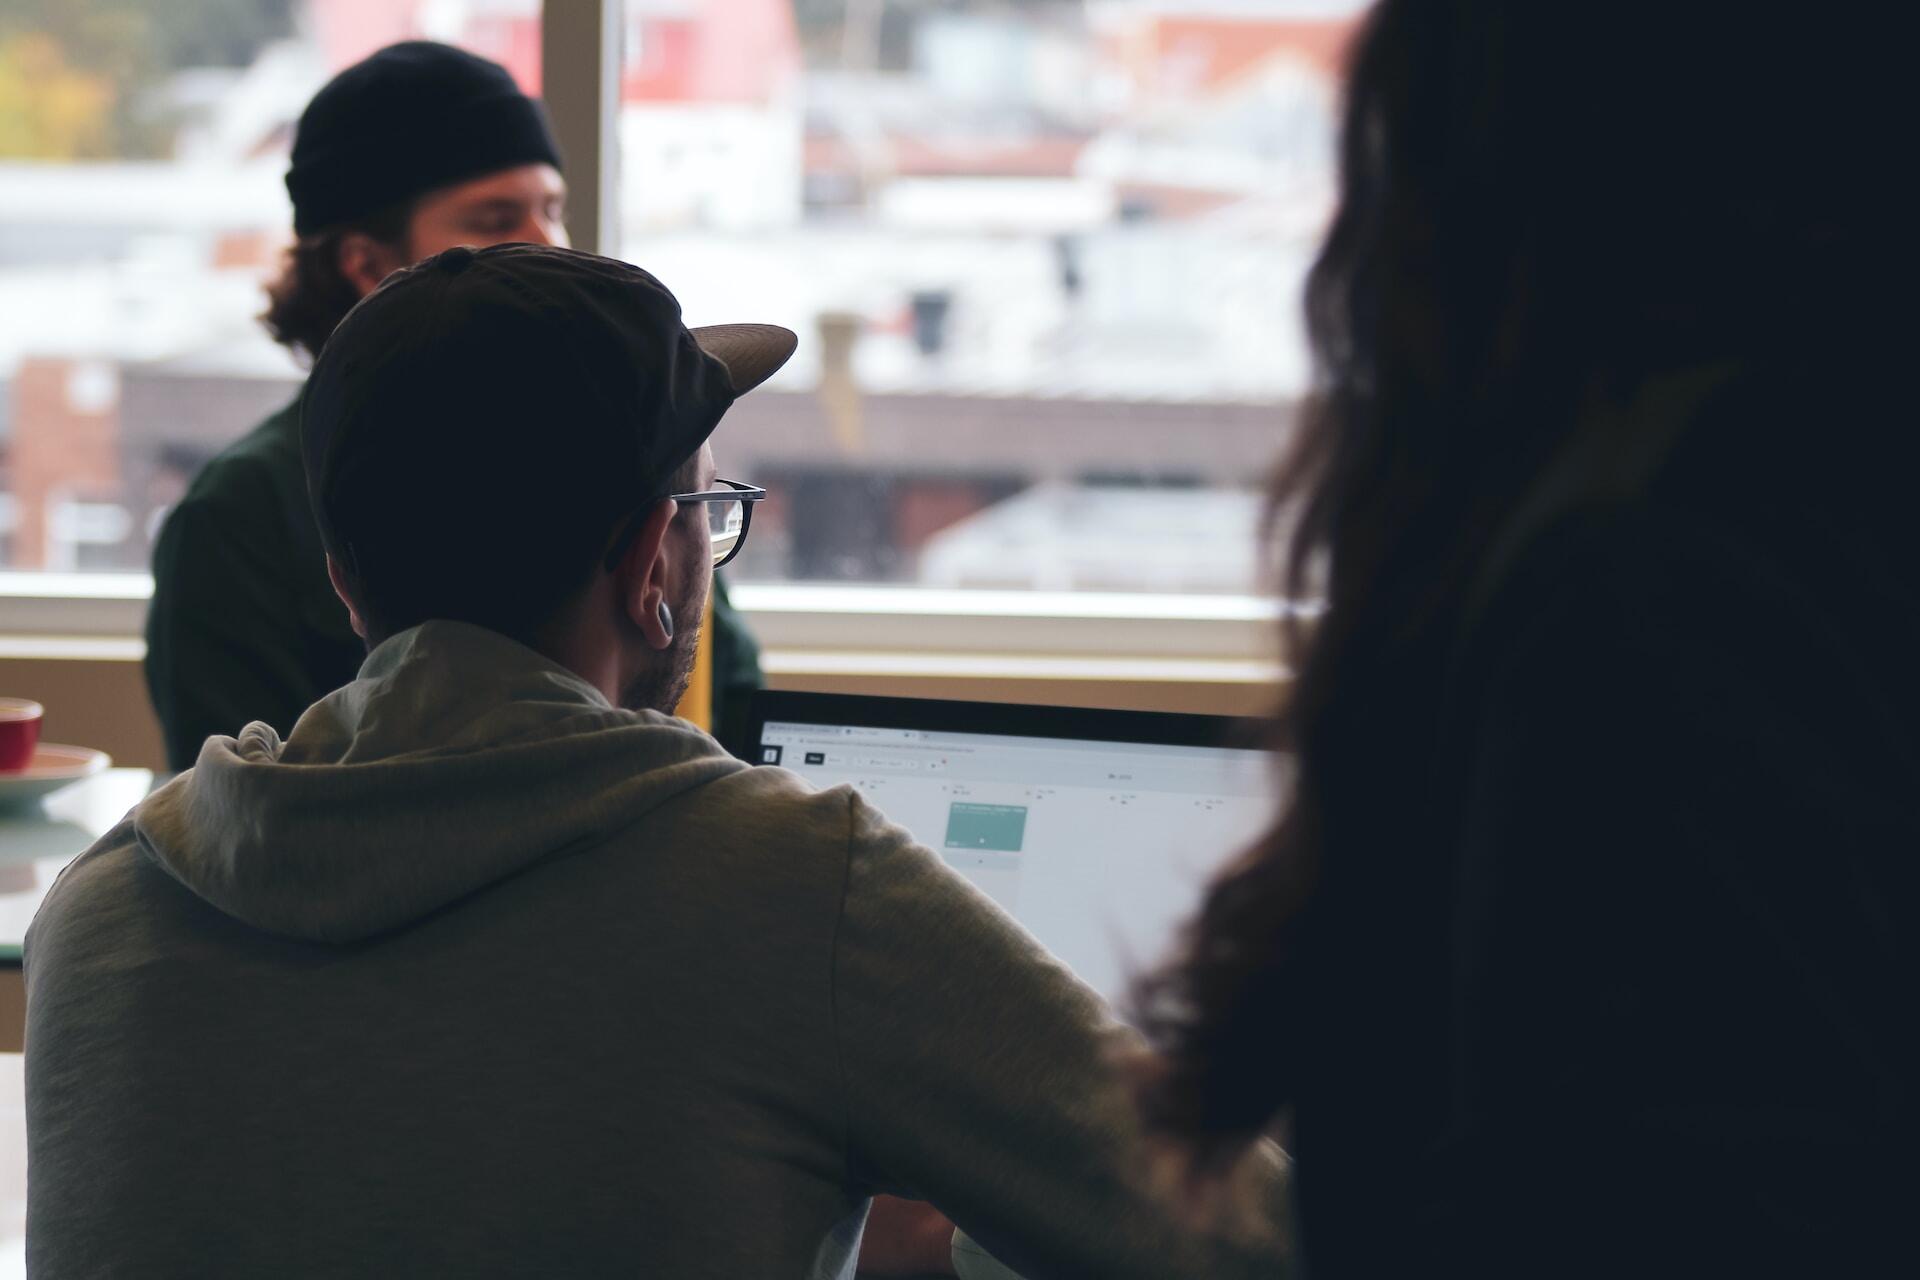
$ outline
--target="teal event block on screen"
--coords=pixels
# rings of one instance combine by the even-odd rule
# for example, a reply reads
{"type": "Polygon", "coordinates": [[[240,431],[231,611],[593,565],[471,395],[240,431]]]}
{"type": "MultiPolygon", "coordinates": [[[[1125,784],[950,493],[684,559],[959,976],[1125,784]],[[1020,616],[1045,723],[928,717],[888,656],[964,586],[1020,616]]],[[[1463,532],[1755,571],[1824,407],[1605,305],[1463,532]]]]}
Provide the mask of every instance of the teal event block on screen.
{"type": "Polygon", "coordinates": [[[1022,847],[1028,810],[1023,806],[957,803],[951,805],[944,843],[947,849],[968,849],[1018,853],[1022,847]]]}

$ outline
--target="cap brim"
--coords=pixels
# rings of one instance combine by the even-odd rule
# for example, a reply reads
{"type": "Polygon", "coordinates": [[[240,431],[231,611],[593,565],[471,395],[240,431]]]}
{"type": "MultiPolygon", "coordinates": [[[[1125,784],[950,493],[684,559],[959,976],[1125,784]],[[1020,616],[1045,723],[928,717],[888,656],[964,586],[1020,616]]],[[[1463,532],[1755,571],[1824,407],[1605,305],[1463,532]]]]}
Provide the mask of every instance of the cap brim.
{"type": "Polygon", "coordinates": [[[736,399],[762,384],[787,362],[797,348],[797,335],[784,327],[764,324],[729,324],[694,328],[690,331],[697,344],[727,368],[736,399]]]}

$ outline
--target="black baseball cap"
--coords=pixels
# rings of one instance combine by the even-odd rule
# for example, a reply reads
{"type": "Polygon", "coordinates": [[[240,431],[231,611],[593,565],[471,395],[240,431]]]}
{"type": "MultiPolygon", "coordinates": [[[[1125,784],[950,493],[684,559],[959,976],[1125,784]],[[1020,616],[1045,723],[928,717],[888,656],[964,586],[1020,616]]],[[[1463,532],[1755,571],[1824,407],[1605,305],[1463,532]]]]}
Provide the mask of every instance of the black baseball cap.
{"type": "Polygon", "coordinates": [[[369,597],[359,602],[396,630],[431,617],[475,617],[479,595],[533,591],[531,584],[580,585],[619,522],[666,492],[674,472],[697,452],[736,398],[771,376],[794,353],[797,337],[778,325],[739,324],[689,330],[674,296],[648,272],[624,262],[554,246],[509,244],[480,249],[452,248],[392,275],[348,314],[321,352],[303,396],[301,438],[309,491],[323,541],[369,597]]]}

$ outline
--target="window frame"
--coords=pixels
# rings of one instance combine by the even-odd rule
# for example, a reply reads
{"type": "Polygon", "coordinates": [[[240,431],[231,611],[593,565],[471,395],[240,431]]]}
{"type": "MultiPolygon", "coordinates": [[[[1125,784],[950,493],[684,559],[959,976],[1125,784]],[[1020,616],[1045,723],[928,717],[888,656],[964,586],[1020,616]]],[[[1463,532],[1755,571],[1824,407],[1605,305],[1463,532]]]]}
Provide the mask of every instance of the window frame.
{"type": "MultiPolygon", "coordinates": [[[[1277,621],[1287,614],[1315,612],[1256,596],[958,590],[907,586],[800,583],[733,583],[730,596],[766,649],[770,671],[791,660],[849,670],[898,669],[959,675],[1072,674],[1111,678],[1264,680],[1277,676],[1277,621]]],[[[541,18],[543,95],[556,138],[568,161],[568,230],[575,247],[604,253],[617,228],[619,141],[617,113],[626,17],[624,0],[545,0],[541,18]]],[[[0,571],[0,657],[139,657],[152,580],[145,572],[0,571]]]]}
{"type": "MultiPolygon", "coordinates": [[[[1251,596],[966,590],[871,584],[733,583],[729,595],[771,657],[814,667],[873,661],[882,667],[926,674],[1077,674],[1121,678],[1132,672],[1158,679],[1249,679],[1275,674],[1279,622],[1289,615],[1312,617],[1318,610],[1251,596]]],[[[0,656],[139,656],[153,582],[150,574],[0,570],[0,656]]]]}

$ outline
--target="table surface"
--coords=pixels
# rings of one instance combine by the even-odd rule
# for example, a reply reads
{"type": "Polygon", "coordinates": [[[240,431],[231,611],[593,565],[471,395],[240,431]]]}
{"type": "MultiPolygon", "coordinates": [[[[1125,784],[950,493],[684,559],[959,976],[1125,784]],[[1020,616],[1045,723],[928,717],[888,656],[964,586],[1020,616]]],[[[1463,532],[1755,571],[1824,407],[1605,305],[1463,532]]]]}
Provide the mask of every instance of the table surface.
{"type": "Polygon", "coordinates": [[[23,1059],[17,1054],[0,1054],[0,1280],[13,1280],[25,1277],[25,1223],[27,1168],[25,1132],[23,1059]]]}
{"type": "Polygon", "coordinates": [[[0,965],[18,965],[26,930],[51,884],[66,864],[114,826],[151,788],[154,774],[144,769],[113,768],[64,788],[23,809],[0,809],[0,965]]]}

